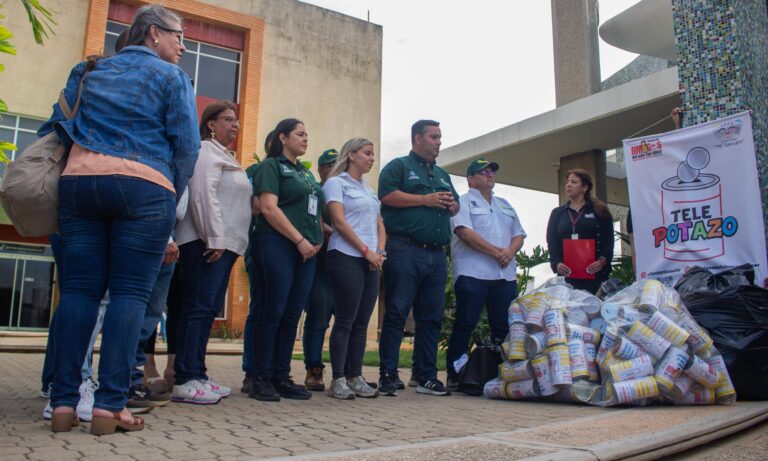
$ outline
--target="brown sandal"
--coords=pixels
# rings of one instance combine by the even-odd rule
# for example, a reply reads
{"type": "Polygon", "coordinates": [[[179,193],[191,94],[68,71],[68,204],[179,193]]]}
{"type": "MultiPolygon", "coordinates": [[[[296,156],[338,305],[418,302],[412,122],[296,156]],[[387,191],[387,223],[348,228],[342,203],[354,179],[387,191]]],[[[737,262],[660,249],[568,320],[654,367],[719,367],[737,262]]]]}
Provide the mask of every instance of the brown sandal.
{"type": "Polygon", "coordinates": [[[115,433],[118,430],[128,432],[144,430],[144,421],[142,417],[132,416],[132,423],[128,423],[122,420],[120,412],[113,412],[111,417],[107,416],[93,415],[91,426],[91,435],[106,435],[115,433]]]}
{"type": "Polygon", "coordinates": [[[52,432],[70,432],[72,428],[79,425],[79,419],[73,408],[73,413],[53,413],[51,417],[51,428],[52,432]]]}

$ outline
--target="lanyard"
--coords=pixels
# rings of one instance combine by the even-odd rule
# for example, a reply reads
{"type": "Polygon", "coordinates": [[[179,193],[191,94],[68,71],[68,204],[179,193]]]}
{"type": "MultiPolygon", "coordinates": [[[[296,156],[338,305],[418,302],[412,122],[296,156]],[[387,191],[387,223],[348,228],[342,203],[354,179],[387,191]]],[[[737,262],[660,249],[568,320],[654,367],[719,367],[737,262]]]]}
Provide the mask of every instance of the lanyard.
{"type": "Polygon", "coordinates": [[[585,208],[586,207],[582,206],[577,215],[576,218],[573,218],[571,211],[572,210],[569,206],[567,210],[569,212],[567,213],[572,226],[572,233],[576,234],[575,227],[576,225],[584,214],[585,208]]]}
{"type": "Polygon", "coordinates": [[[310,189],[310,195],[315,195],[314,182],[310,181],[309,177],[306,173],[306,169],[302,166],[299,166],[299,160],[297,160],[297,164],[292,165],[295,170],[297,175],[301,177],[310,189]]]}

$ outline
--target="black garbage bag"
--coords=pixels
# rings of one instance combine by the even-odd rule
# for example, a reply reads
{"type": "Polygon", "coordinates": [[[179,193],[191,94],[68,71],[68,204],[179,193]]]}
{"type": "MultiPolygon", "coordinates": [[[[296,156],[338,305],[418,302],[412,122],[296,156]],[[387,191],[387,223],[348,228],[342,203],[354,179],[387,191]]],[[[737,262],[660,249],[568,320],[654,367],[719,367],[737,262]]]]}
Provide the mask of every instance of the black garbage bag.
{"type": "Polygon", "coordinates": [[[751,266],[745,265],[715,274],[707,270],[697,267],[690,270],[679,280],[675,287],[694,319],[708,331],[727,366],[739,398],[764,400],[768,399],[768,291],[754,284],[754,272],[751,266]]]}
{"type": "Polygon", "coordinates": [[[503,361],[501,347],[488,339],[478,343],[470,354],[467,362],[461,370],[459,376],[459,392],[474,396],[478,396],[482,395],[485,384],[499,375],[499,366],[503,361]]]}

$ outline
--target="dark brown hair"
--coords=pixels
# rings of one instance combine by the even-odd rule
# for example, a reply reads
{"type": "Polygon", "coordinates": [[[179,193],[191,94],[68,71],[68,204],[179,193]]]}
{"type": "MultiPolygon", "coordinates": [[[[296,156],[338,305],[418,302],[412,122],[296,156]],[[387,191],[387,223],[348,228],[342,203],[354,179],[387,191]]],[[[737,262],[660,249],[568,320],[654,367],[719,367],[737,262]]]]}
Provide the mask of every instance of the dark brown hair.
{"type": "Polygon", "coordinates": [[[587,189],[584,194],[585,201],[590,203],[599,217],[612,220],[612,216],[606,204],[601,200],[595,197],[592,197],[591,193],[593,189],[593,181],[591,175],[586,170],[580,169],[572,169],[567,172],[565,178],[567,179],[571,175],[578,177],[582,185],[586,185],[587,189]]]}
{"type": "Polygon", "coordinates": [[[204,110],[201,117],[200,126],[200,134],[201,140],[210,139],[211,137],[211,131],[207,124],[210,121],[215,119],[223,112],[229,109],[233,110],[237,116],[237,106],[230,101],[222,100],[209,104],[204,110]]]}

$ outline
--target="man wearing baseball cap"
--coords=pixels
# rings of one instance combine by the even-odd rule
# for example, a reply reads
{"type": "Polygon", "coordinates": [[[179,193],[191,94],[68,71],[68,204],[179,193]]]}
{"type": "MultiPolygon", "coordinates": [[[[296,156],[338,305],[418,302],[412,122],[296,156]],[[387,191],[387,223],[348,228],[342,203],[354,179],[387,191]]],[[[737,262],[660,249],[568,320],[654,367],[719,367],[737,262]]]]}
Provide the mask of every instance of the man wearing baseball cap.
{"type": "Polygon", "coordinates": [[[324,184],[329,174],[336,162],[339,154],[337,150],[332,148],[323,151],[318,160],[318,172],[321,180],[321,184],[324,184]]]}
{"type": "Polygon", "coordinates": [[[504,199],[493,194],[496,174],[499,168],[497,163],[480,158],[473,161],[466,170],[469,190],[459,198],[459,213],[451,218],[452,239],[451,250],[454,289],[456,297],[456,308],[455,321],[447,350],[448,390],[457,390],[459,373],[466,362],[470,336],[476,325],[484,306],[487,310],[492,339],[501,344],[507,333],[507,310],[510,304],[517,296],[515,255],[522,246],[526,236],[514,208],[504,199]]]}

